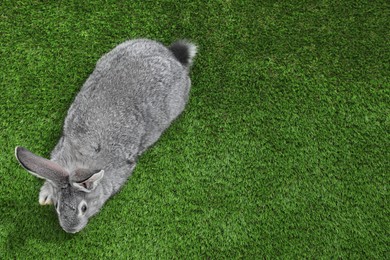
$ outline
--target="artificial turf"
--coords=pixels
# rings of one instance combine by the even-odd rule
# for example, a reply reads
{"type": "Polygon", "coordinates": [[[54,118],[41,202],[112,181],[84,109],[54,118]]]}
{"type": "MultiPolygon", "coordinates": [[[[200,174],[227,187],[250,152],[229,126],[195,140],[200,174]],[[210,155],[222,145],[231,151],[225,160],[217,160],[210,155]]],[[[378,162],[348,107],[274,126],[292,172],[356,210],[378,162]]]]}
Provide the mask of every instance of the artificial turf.
{"type": "Polygon", "coordinates": [[[0,8],[0,258],[112,258],[243,258],[344,258],[383,259],[389,256],[389,107],[390,99],[389,60],[389,1],[206,1],[96,1],[46,1],[2,0],[0,8]],[[14,157],[14,146],[22,145],[47,158],[61,134],[62,124],[68,108],[76,94],[102,55],[126,39],[139,37],[156,39],[166,44],[182,38],[190,39],[200,47],[191,72],[192,83],[191,98],[184,113],[152,148],[141,157],[134,173],[120,193],[113,197],[83,231],[74,235],[65,233],[60,227],[53,207],[41,207],[38,203],[38,194],[42,181],[30,175],[19,166],[14,157]]]}

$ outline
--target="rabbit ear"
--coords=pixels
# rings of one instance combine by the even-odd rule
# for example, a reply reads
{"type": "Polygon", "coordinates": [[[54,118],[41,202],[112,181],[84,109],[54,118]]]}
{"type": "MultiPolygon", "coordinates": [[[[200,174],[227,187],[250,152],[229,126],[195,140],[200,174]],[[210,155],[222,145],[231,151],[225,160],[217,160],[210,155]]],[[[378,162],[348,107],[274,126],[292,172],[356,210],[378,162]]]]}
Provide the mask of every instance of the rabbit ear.
{"type": "Polygon", "coordinates": [[[41,178],[49,180],[57,184],[67,182],[69,175],[67,171],[61,166],[54,162],[36,155],[26,149],[22,147],[16,147],[15,151],[15,155],[20,164],[29,172],[35,176],[41,178]]]}
{"type": "Polygon", "coordinates": [[[75,178],[79,180],[84,179],[85,180],[77,181],[73,181],[72,183],[74,187],[82,191],[86,192],[90,192],[95,189],[102,179],[104,175],[104,170],[101,170],[97,172],[93,173],[90,172],[86,170],[84,170],[78,169],[80,170],[76,170],[75,174],[76,175],[71,178],[75,178]]]}

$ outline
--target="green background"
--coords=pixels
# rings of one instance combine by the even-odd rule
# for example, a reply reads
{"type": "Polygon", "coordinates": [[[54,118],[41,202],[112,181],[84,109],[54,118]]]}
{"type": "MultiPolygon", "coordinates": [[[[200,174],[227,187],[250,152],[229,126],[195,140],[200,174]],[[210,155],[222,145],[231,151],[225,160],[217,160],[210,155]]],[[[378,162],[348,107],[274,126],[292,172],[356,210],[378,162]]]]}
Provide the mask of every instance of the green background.
{"type": "Polygon", "coordinates": [[[206,259],[237,258],[343,258],[382,259],[389,256],[389,127],[390,123],[389,36],[389,1],[264,1],[257,0],[187,1],[82,1],[78,0],[62,1],[25,1],[1,0],[0,8],[0,258],[94,258],[98,257],[206,259]],[[47,158],[59,138],[68,107],[101,56],[125,40],[140,37],[158,40],[166,44],[182,38],[192,40],[200,47],[191,72],[192,84],[191,97],[185,111],[156,144],[141,157],[132,177],[118,194],[110,200],[84,230],[74,235],[65,233],[60,227],[53,207],[38,205],[38,194],[42,181],[30,175],[19,166],[14,157],[14,146],[21,145],[47,158]]]}

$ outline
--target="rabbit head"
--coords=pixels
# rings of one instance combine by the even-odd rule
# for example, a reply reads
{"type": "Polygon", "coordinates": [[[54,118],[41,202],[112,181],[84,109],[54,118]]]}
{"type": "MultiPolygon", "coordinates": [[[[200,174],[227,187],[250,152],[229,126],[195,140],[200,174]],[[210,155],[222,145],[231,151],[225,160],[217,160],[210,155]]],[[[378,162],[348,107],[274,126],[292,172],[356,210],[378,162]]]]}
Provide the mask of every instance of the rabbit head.
{"type": "Polygon", "coordinates": [[[103,193],[101,189],[98,185],[104,176],[104,170],[79,169],[69,172],[64,168],[55,162],[36,155],[22,147],[16,147],[15,152],[16,157],[22,166],[33,175],[39,178],[45,179],[48,182],[41,188],[47,190],[40,192],[45,192],[51,199],[56,209],[61,227],[68,233],[76,233],[86,226],[90,217],[97,213],[103,204],[101,198],[103,193]]]}

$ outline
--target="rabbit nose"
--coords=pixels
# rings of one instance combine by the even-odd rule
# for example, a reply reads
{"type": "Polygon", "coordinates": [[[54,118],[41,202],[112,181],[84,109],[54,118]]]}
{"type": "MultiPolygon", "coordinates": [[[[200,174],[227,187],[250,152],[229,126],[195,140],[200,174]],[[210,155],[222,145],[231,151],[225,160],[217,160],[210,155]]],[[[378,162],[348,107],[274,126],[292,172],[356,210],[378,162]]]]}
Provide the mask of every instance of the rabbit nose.
{"type": "Polygon", "coordinates": [[[66,214],[62,216],[63,220],[68,221],[70,218],[70,216],[66,214]]]}

